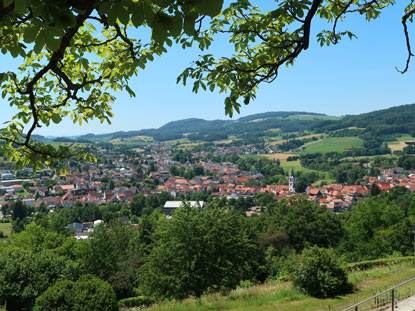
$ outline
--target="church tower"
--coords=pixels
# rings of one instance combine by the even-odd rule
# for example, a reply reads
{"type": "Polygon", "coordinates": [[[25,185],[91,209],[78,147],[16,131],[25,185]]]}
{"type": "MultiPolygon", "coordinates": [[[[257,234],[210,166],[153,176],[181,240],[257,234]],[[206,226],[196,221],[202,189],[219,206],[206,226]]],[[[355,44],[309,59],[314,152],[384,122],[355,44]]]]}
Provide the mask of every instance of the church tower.
{"type": "Polygon", "coordinates": [[[291,170],[289,178],[289,192],[294,193],[295,193],[296,178],[294,176],[294,172],[292,167],[291,170]]]}

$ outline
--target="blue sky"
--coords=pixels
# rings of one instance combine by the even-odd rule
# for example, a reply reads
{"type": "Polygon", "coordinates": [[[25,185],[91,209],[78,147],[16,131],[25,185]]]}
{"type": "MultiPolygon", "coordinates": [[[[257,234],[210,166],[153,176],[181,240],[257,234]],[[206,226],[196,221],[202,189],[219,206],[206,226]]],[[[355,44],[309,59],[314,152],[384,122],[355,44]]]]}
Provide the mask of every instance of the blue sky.
{"type": "MultiPolygon", "coordinates": [[[[261,86],[257,94],[257,99],[248,106],[243,106],[240,115],[234,115],[234,118],[251,114],[269,111],[304,111],[325,113],[331,115],[357,114],[399,105],[415,103],[414,89],[415,63],[411,65],[410,70],[404,75],[397,72],[395,66],[402,68],[406,60],[407,54],[400,18],[402,14],[402,7],[398,5],[385,11],[379,19],[368,24],[361,15],[349,16],[339,29],[348,29],[357,34],[358,39],[341,41],[339,45],[321,48],[315,39],[315,33],[325,25],[319,21],[312,26],[313,37],[309,49],[301,54],[293,67],[282,70],[274,83],[261,86]]],[[[129,83],[137,96],[131,99],[127,93],[116,93],[117,100],[113,107],[114,116],[111,126],[94,121],[82,126],[74,125],[69,119],[60,124],[37,130],[36,134],[55,136],[63,135],[68,136],[90,133],[106,133],[122,130],[126,131],[158,127],[170,121],[193,117],[207,119],[226,119],[224,112],[224,94],[206,92],[192,93],[190,84],[186,87],[176,84],[176,78],[201,52],[196,49],[183,50],[179,47],[172,47],[168,53],[157,59],[129,83]]],[[[225,40],[221,39],[214,43],[212,51],[218,55],[228,55],[233,51],[225,40]]],[[[0,101],[0,121],[3,122],[11,118],[12,112],[5,101],[0,101]]],[[[0,55],[1,64],[0,71],[7,70],[8,59],[0,55]]],[[[415,34],[415,29],[410,25],[413,39],[415,34]]]]}

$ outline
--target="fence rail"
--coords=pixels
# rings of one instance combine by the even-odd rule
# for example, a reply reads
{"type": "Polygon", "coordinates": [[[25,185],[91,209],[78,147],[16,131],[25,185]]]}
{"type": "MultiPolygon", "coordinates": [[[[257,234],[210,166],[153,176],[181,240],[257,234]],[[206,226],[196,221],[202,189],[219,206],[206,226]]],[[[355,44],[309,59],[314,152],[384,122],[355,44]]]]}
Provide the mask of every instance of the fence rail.
{"type": "Polygon", "coordinates": [[[333,305],[329,306],[329,311],[381,311],[386,310],[397,311],[397,303],[407,298],[415,295],[415,278],[412,278],[404,282],[370,297],[348,307],[340,306],[335,306],[333,305]]]}

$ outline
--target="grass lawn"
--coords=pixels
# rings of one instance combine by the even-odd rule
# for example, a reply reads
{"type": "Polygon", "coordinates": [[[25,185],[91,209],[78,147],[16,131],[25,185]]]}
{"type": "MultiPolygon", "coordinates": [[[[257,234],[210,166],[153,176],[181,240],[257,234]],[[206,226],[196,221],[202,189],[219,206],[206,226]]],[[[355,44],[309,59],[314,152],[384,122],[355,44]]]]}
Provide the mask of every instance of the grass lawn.
{"type": "Polygon", "coordinates": [[[280,162],[280,166],[284,168],[285,171],[290,171],[292,167],[293,170],[294,169],[295,173],[297,171],[312,171],[312,170],[305,168],[302,167],[300,163],[300,160],[293,161],[289,161],[283,160],[280,162]]]}
{"type": "Polygon", "coordinates": [[[342,152],[353,147],[361,147],[364,141],[357,137],[330,137],[310,143],[305,146],[305,150],[300,152],[300,154],[314,153],[319,152],[323,153],[328,152],[342,152]]]}
{"type": "Polygon", "coordinates": [[[10,223],[0,223],[0,231],[2,231],[5,235],[9,236],[12,230],[12,224],[10,223]]]}
{"type": "Polygon", "coordinates": [[[304,294],[289,283],[278,282],[274,283],[269,283],[248,288],[237,289],[226,295],[215,294],[204,296],[198,301],[192,298],[179,302],[164,302],[145,309],[149,311],[218,311],[224,310],[241,311],[261,310],[262,311],[327,311],[330,305],[342,306],[346,307],[371,296],[376,292],[393,286],[411,278],[415,272],[415,267],[409,263],[390,266],[379,267],[364,271],[355,272],[350,274],[349,280],[356,288],[355,292],[349,295],[326,299],[319,299],[308,296],[304,294]]]}

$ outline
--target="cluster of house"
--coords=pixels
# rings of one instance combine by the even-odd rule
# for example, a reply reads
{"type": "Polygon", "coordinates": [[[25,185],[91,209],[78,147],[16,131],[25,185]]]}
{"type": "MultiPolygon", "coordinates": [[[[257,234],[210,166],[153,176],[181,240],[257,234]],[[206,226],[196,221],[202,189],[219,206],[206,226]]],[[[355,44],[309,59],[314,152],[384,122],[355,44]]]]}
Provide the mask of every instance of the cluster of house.
{"type": "Polygon", "coordinates": [[[231,155],[235,154],[239,155],[258,154],[269,154],[276,153],[280,152],[279,148],[277,144],[271,145],[273,144],[244,144],[246,145],[234,146],[236,145],[226,146],[227,147],[220,146],[214,147],[214,152],[213,150],[214,155],[231,155]]]}
{"type": "Polygon", "coordinates": [[[306,187],[306,193],[309,200],[320,204],[325,206],[332,211],[339,212],[343,210],[348,207],[356,204],[357,200],[363,199],[369,195],[369,191],[367,187],[361,185],[345,186],[341,184],[329,184],[331,185],[326,185],[319,188],[311,187],[306,187]]]}
{"type": "Polygon", "coordinates": [[[332,184],[323,186],[318,188],[314,187],[307,187],[306,192],[308,199],[325,206],[331,210],[336,212],[341,211],[350,206],[355,204],[359,200],[363,200],[369,196],[369,189],[375,184],[381,193],[383,191],[388,191],[392,188],[397,187],[405,187],[410,192],[415,191],[415,174],[404,174],[404,169],[399,167],[393,168],[380,168],[380,175],[376,177],[370,176],[366,176],[363,178],[367,181],[361,185],[346,186],[341,184],[332,184]]]}
{"type": "MultiPolygon", "coordinates": [[[[198,151],[193,154],[194,158],[199,159],[197,163],[180,163],[174,160],[172,154],[173,147],[165,144],[150,144],[143,154],[131,157],[119,152],[102,149],[97,151],[98,163],[91,163],[81,168],[80,165],[72,166],[67,174],[56,176],[52,170],[46,170],[39,172],[30,179],[19,179],[9,170],[0,171],[0,206],[6,205],[10,202],[19,198],[26,204],[38,208],[42,203],[50,209],[58,207],[73,207],[76,202],[87,203],[94,203],[101,205],[111,202],[131,202],[136,194],[141,193],[145,196],[156,193],[167,192],[174,196],[200,192],[207,192],[216,197],[237,198],[243,196],[253,196],[259,193],[272,193],[276,200],[292,197],[295,193],[295,178],[292,171],[288,185],[267,185],[263,187],[259,186],[264,177],[261,173],[254,171],[241,171],[232,162],[215,163],[209,160],[210,151],[198,151]],[[190,180],[173,176],[169,171],[172,166],[188,168],[192,168],[196,165],[202,166],[205,172],[210,172],[208,176],[197,176],[190,180]]],[[[367,177],[367,184],[352,186],[346,186],[339,184],[327,185],[319,188],[308,187],[305,194],[308,199],[325,206],[334,211],[340,211],[345,208],[368,196],[371,185],[375,183],[381,191],[387,191],[394,186],[402,186],[407,188],[411,191],[415,191],[415,175],[405,175],[403,168],[381,169],[379,177],[367,177]]],[[[214,155],[263,151],[258,145],[243,145],[245,146],[212,147],[214,155]]]]}

